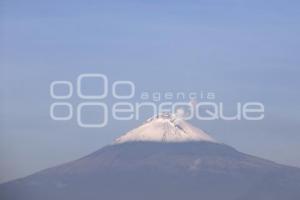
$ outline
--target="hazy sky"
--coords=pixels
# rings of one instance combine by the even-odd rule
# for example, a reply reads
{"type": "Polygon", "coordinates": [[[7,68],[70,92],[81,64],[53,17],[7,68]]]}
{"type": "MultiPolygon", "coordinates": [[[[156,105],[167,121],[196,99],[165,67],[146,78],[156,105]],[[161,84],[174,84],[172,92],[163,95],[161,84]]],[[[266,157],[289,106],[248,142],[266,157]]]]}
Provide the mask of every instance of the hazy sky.
{"type": "MultiPolygon", "coordinates": [[[[142,120],[129,122],[111,121],[107,127],[100,129],[84,129],[77,126],[75,120],[64,122],[52,121],[49,116],[49,106],[53,102],[49,94],[49,86],[52,80],[69,80],[75,84],[77,76],[82,73],[102,73],[108,75],[110,83],[117,80],[129,80],[135,82],[137,91],[175,91],[210,91],[215,92],[218,101],[228,102],[229,112],[236,102],[257,101],[263,102],[265,106],[265,120],[257,122],[241,121],[225,122],[221,121],[207,122],[193,121],[194,125],[202,128],[218,140],[234,147],[243,152],[259,156],[289,165],[300,166],[300,109],[299,78],[300,50],[299,1],[230,0],[225,2],[220,0],[190,1],[90,1],[29,1],[3,0],[0,5],[0,61],[1,67],[0,92],[0,126],[0,182],[21,176],[80,157],[111,143],[114,138],[140,124],[149,114],[145,113],[142,120]]],[[[76,104],[79,100],[73,97],[69,102],[76,104]]]]}

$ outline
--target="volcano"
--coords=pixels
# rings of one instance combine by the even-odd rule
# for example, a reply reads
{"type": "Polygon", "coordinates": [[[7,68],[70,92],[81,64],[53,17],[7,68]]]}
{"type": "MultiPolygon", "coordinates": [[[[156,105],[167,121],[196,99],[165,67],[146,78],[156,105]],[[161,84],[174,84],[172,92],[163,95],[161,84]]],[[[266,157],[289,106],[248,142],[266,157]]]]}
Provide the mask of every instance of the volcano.
{"type": "Polygon", "coordinates": [[[170,114],[160,114],[148,120],[140,126],[116,139],[114,143],[80,159],[55,167],[44,170],[29,176],[6,183],[0,185],[0,197],[4,200],[107,200],[238,200],[300,200],[300,169],[279,164],[263,159],[242,153],[227,145],[217,142],[213,138],[203,131],[194,127],[182,119],[170,114]]]}

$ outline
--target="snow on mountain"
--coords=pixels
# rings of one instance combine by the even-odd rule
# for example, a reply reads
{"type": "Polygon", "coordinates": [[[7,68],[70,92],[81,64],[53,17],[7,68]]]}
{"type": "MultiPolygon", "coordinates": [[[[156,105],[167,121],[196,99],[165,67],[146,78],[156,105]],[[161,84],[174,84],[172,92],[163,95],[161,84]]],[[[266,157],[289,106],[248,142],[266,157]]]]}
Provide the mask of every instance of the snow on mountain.
{"type": "Polygon", "coordinates": [[[187,122],[177,115],[168,113],[164,113],[153,117],[149,119],[142,125],[132,130],[116,139],[115,142],[116,144],[128,142],[141,141],[164,142],[176,142],[199,141],[204,141],[215,142],[215,140],[203,131],[193,126],[187,122]]]}

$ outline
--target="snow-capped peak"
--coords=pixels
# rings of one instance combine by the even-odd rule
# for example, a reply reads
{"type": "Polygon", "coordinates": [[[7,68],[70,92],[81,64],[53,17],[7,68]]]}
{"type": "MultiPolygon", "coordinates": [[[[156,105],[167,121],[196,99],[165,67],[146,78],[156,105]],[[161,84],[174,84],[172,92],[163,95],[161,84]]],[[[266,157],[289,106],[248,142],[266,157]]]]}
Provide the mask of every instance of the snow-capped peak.
{"type": "Polygon", "coordinates": [[[174,114],[167,113],[163,113],[153,117],[149,119],[142,125],[117,138],[114,143],[121,143],[137,141],[142,141],[165,142],[178,142],[199,141],[204,141],[215,142],[215,140],[203,131],[195,127],[188,123],[180,117],[174,114]]]}

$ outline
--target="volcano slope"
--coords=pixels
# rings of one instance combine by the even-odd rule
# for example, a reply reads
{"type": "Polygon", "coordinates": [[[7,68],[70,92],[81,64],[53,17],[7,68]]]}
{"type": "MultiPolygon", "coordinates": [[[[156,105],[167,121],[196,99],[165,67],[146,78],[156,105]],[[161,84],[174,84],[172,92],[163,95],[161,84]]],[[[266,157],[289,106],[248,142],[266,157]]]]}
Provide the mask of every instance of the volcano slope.
{"type": "Polygon", "coordinates": [[[0,197],[4,200],[100,200],[161,200],[197,200],[201,199],[210,200],[300,200],[300,169],[282,165],[242,153],[229,146],[213,142],[203,141],[170,143],[141,141],[139,142],[126,142],[107,146],[81,159],[41,171],[30,176],[0,185],[0,197]]]}

